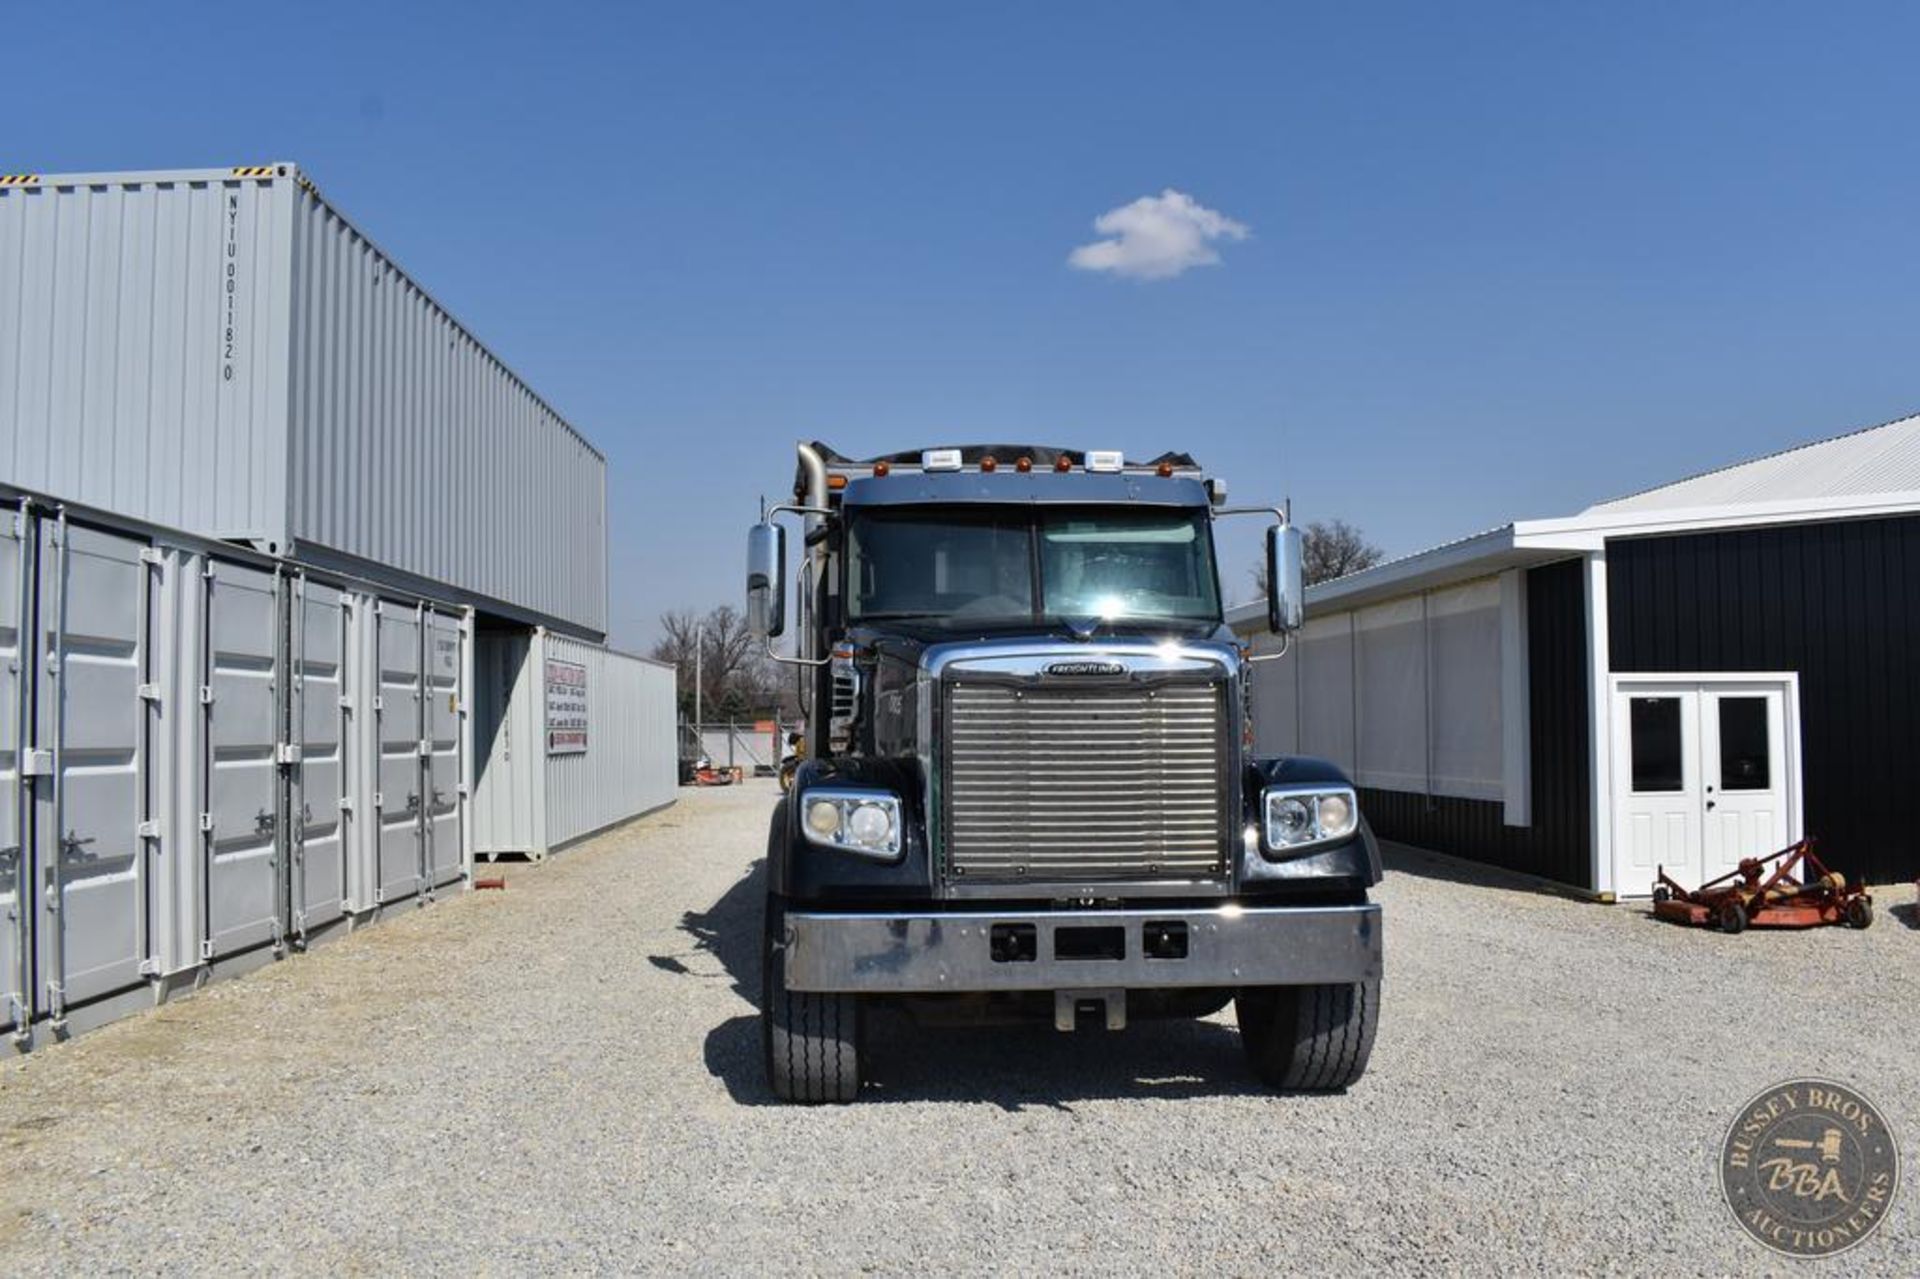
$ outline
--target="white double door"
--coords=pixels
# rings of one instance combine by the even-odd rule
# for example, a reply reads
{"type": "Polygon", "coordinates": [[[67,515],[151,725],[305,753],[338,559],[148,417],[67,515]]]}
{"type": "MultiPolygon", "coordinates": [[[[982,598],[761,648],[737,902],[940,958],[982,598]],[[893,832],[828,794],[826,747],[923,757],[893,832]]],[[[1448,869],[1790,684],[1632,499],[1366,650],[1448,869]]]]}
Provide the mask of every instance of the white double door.
{"type": "Polygon", "coordinates": [[[1682,677],[1616,677],[1612,697],[1615,890],[1624,897],[1649,895],[1659,868],[1689,888],[1736,870],[1743,858],[1766,856],[1800,837],[1797,681],[1791,676],[1690,676],[1682,677]]]}

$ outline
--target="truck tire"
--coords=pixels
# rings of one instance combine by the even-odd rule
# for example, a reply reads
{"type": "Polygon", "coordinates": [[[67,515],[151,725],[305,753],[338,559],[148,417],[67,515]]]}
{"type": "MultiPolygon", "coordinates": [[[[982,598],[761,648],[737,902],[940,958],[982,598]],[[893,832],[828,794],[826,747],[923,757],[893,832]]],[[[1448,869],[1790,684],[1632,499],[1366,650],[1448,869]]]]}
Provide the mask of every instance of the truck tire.
{"type": "Polygon", "coordinates": [[[767,1078],[772,1091],[782,1101],[813,1104],[853,1102],[860,1087],[863,1023],[858,995],[789,991],[784,980],[784,904],[769,894],[766,911],[763,942],[762,1022],[767,1078]]]}
{"type": "Polygon", "coordinates": [[[1329,1091],[1347,1088],[1364,1074],[1374,1041],[1379,1009],[1380,981],[1376,979],[1357,983],[1292,987],[1256,987],[1241,990],[1236,997],[1236,1012],[1244,1050],[1257,1076],[1270,1087],[1290,1091],[1329,1091]]]}

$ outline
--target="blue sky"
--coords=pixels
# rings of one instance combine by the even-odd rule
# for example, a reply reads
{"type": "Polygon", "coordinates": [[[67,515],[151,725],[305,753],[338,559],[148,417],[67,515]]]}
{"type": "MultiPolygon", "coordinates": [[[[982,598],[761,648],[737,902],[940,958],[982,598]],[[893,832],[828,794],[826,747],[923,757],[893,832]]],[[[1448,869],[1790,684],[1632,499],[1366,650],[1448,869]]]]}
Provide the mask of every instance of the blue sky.
{"type": "MultiPolygon", "coordinates": [[[[1910,83],[1920,10],[1899,5],[607,5],[354,5],[10,6],[0,171],[176,167],[292,160],[609,455],[615,642],[646,644],[660,609],[734,601],[755,497],[787,486],[794,439],[820,437],[852,453],[990,438],[1197,454],[1244,499],[1292,497],[1301,517],[1346,516],[1396,554],[1519,517],[1560,514],[1689,472],[1920,409],[1919,131],[1910,83]],[[1213,243],[1221,261],[1151,281],[1069,267],[1102,213],[1172,187],[1249,230],[1213,243]]],[[[1229,541],[1230,571],[1242,583],[1255,546],[1252,528],[1229,541]]]]}

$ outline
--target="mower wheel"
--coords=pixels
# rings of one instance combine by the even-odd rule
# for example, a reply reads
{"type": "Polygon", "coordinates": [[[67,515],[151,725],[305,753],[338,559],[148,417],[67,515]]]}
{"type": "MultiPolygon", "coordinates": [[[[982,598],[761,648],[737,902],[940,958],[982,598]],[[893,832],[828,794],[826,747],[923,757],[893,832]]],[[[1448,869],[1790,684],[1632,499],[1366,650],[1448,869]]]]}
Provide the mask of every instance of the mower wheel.
{"type": "Polygon", "coordinates": [[[1859,896],[1849,901],[1846,910],[1846,920],[1849,926],[1856,929],[1867,929],[1873,921],[1873,908],[1869,897],[1859,896]]]}
{"type": "Polygon", "coordinates": [[[1718,912],[1716,923],[1721,931],[1730,935],[1735,935],[1744,931],[1748,923],[1748,914],[1746,908],[1738,901],[1727,901],[1718,912]]]}
{"type": "Polygon", "coordinates": [[[1665,903],[1671,899],[1671,891],[1664,885],[1655,886],[1652,892],[1652,900],[1656,905],[1665,903]]]}

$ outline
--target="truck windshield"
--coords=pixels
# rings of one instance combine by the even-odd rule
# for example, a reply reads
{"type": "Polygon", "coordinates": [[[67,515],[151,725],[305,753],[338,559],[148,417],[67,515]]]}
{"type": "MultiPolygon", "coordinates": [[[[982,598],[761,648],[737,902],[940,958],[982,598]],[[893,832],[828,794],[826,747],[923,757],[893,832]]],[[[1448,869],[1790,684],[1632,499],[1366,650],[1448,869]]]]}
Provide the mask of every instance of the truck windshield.
{"type": "Polygon", "coordinates": [[[1218,624],[1221,614],[1207,513],[1188,509],[994,508],[960,512],[948,507],[937,510],[900,508],[859,512],[851,521],[849,541],[849,609],[852,620],[911,620],[934,626],[1012,625],[1085,618],[1218,624]]]}

